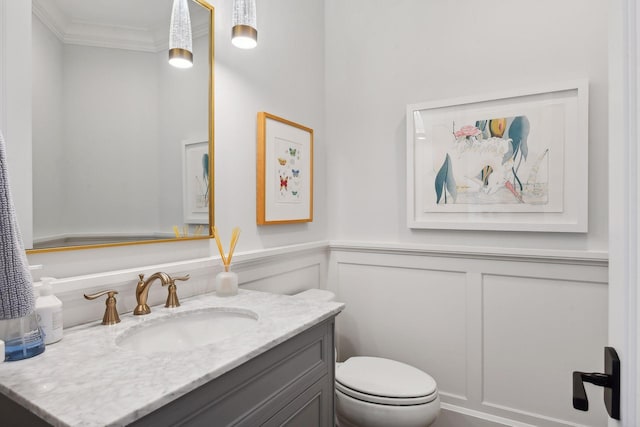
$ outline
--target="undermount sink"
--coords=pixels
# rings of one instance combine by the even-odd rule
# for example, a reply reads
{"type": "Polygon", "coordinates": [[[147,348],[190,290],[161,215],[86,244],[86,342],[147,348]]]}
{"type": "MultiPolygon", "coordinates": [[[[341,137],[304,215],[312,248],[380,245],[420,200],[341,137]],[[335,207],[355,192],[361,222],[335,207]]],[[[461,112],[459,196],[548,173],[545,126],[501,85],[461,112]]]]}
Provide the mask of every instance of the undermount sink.
{"type": "Polygon", "coordinates": [[[133,327],[125,332],[116,339],[116,344],[122,348],[132,350],[138,353],[176,352],[182,352],[214,343],[235,336],[252,328],[257,324],[258,316],[254,311],[237,308],[210,308],[179,313],[170,316],[152,320],[133,327]]]}

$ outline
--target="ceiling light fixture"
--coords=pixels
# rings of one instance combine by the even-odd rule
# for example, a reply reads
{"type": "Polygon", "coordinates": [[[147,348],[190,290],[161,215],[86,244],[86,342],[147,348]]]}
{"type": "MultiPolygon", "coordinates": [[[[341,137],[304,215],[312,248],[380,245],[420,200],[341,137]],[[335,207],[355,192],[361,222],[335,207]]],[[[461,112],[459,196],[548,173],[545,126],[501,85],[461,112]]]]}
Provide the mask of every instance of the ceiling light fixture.
{"type": "Polygon", "coordinates": [[[170,28],[169,53],[169,63],[178,68],[190,68],[193,64],[192,39],[191,24],[187,0],[174,0],[172,10],[170,28]]]}
{"type": "Polygon", "coordinates": [[[257,29],[256,8],[256,4],[255,0],[233,0],[232,38],[232,42],[236,47],[244,49],[251,49],[257,46],[257,29]]]}

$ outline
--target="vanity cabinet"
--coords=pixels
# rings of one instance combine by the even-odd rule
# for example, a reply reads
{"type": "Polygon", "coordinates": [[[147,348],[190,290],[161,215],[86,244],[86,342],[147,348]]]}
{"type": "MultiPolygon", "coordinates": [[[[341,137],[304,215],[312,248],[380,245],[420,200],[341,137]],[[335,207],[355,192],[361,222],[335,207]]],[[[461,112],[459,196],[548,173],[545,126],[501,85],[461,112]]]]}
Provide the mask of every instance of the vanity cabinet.
{"type": "Polygon", "coordinates": [[[334,320],[330,319],[313,327],[206,384],[179,398],[133,423],[132,426],[241,426],[254,427],[258,426],[327,427],[334,425],[334,320]]]}

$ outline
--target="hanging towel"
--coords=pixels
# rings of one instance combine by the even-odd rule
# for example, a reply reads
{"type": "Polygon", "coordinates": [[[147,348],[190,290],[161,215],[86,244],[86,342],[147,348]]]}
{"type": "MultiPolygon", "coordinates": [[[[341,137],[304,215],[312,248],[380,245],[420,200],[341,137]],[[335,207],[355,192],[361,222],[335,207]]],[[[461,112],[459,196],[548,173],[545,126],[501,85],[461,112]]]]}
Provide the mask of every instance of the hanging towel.
{"type": "Polygon", "coordinates": [[[8,172],[5,141],[0,131],[0,274],[0,320],[12,319],[26,316],[33,311],[35,304],[32,279],[29,269],[23,242],[18,225],[8,179],[8,172]]]}

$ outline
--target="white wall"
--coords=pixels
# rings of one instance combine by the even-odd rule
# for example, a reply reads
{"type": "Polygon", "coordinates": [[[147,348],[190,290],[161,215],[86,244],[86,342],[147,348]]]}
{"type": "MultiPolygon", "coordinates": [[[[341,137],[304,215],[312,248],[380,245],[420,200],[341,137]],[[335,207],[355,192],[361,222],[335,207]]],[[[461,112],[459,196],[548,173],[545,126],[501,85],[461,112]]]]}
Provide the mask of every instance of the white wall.
{"type": "Polygon", "coordinates": [[[332,239],[524,248],[606,250],[607,244],[607,26],[608,1],[603,0],[574,0],[559,2],[553,0],[508,2],[503,0],[475,1],[471,0],[439,1],[406,0],[399,2],[326,0],[327,141],[330,145],[329,179],[330,197],[330,235],[332,239]],[[570,234],[409,230],[406,219],[405,173],[406,169],[405,108],[410,103],[453,98],[471,94],[489,94],[500,90],[531,87],[547,82],[565,81],[586,76],[590,82],[589,170],[589,234],[570,234]]]}
{"type": "Polygon", "coordinates": [[[157,200],[158,180],[161,170],[158,151],[159,111],[160,106],[158,92],[160,85],[156,54],[117,49],[64,45],[64,160],[57,166],[65,173],[65,208],[63,220],[67,228],[81,233],[102,232],[134,232],[137,225],[139,233],[157,229],[159,216],[157,200]],[[129,181],[131,176],[136,176],[135,183],[129,181]]]}
{"type": "Polygon", "coordinates": [[[63,76],[63,43],[33,14],[32,24],[33,68],[33,122],[39,124],[33,128],[32,134],[33,151],[40,154],[33,157],[33,168],[36,172],[33,176],[33,226],[35,238],[44,235],[55,235],[61,233],[66,222],[64,214],[65,186],[64,175],[65,169],[60,166],[65,158],[63,143],[63,111],[62,104],[64,95],[63,76]]]}
{"type": "Polygon", "coordinates": [[[258,48],[244,52],[230,44],[231,24],[231,2],[216,2],[216,141],[215,178],[216,222],[223,236],[229,238],[231,228],[237,224],[243,231],[238,246],[241,250],[266,248],[326,239],[327,229],[326,151],[327,144],[324,121],[324,10],[322,1],[271,0],[264,3],[258,2],[258,48]],[[258,111],[266,111],[314,129],[314,219],[312,223],[260,226],[256,226],[256,159],[257,115],[258,111]]]}

